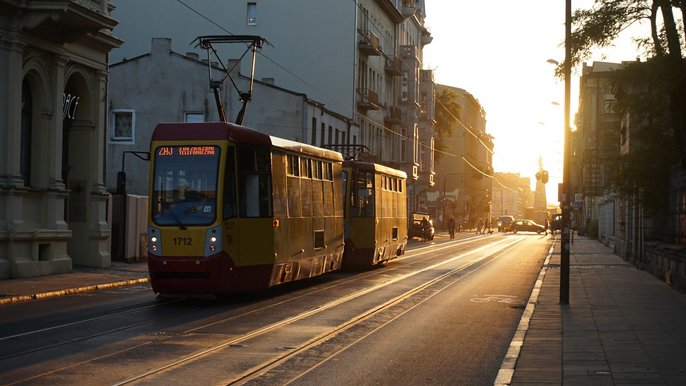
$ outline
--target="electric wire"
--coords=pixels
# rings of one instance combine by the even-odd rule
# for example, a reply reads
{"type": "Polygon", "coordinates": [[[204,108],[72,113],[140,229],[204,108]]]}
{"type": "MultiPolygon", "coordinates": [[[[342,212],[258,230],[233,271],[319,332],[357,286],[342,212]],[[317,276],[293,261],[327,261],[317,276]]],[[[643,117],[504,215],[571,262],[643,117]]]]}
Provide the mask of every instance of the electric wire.
{"type": "MultiPolygon", "coordinates": [[[[265,54],[261,50],[257,53],[279,68],[318,92],[335,100],[336,98],[330,95],[311,83],[299,76],[265,54]]],[[[491,154],[495,154],[483,141],[483,140],[468,127],[458,118],[444,105],[439,100],[434,99],[435,103],[444,109],[462,128],[479,141],[482,146],[491,154]]],[[[516,191],[506,186],[494,176],[488,174],[484,172],[470,162],[463,156],[433,148],[433,151],[444,155],[462,159],[466,164],[480,174],[487,176],[495,181],[502,187],[511,190],[516,191]]],[[[179,3],[194,13],[230,35],[234,34],[207,16],[193,8],[182,0],[175,0],[179,3]]],[[[402,140],[410,140],[409,136],[404,135],[397,131],[387,127],[383,124],[367,117],[367,121],[377,126],[387,132],[398,137],[402,140]]],[[[431,147],[420,141],[419,146],[425,149],[432,150],[431,147]]],[[[355,0],[352,1],[360,8],[360,4],[355,0]]],[[[372,20],[372,25],[378,30],[378,28],[372,20]]],[[[357,113],[353,110],[353,114],[357,113]]]]}

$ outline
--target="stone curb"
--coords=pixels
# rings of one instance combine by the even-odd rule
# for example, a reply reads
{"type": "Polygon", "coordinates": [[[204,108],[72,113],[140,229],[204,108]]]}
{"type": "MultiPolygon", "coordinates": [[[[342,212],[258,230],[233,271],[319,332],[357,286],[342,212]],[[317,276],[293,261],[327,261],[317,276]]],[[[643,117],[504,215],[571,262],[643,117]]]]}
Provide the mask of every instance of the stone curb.
{"type": "Polygon", "coordinates": [[[60,290],[27,295],[16,296],[0,299],[0,305],[3,305],[17,303],[60,296],[64,296],[72,294],[78,294],[92,292],[98,290],[141,284],[147,283],[151,280],[148,278],[138,278],[140,279],[135,279],[111,283],[91,285],[60,290]]]}

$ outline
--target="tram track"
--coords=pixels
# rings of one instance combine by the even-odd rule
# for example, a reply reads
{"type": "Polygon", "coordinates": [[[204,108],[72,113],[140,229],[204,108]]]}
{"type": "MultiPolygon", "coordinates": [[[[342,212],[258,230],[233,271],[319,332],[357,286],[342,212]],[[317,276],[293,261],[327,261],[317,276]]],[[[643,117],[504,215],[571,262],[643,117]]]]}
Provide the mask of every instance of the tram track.
{"type": "MultiPolygon", "coordinates": [[[[261,327],[215,345],[207,349],[198,351],[166,364],[141,373],[117,384],[130,384],[184,365],[226,348],[236,345],[335,308],[340,305],[424,272],[444,265],[466,256],[474,254],[486,248],[502,243],[512,245],[517,242],[506,243],[507,239],[503,239],[477,247],[445,261],[417,269],[411,268],[419,264],[423,264],[434,257],[437,252],[458,246],[471,245],[477,241],[484,242],[486,238],[479,238],[446,242],[416,249],[397,260],[415,259],[401,266],[392,265],[384,269],[374,270],[354,275],[349,278],[324,285],[320,288],[315,288],[301,294],[261,307],[226,317],[222,317],[209,323],[204,323],[168,336],[164,334],[156,336],[155,340],[148,341],[126,348],[95,356],[86,361],[80,361],[20,380],[19,382],[41,379],[43,377],[90,363],[116,357],[126,352],[152,344],[159,345],[172,340],[190,336],[231,321],[239,321],[251,314],[262,313],[268,310],[293,303],[308,296],[312,296],[323,292],[332,292],[333,288],[345,286],[354,282],[372,279],[383,275],[388,276],[391,272],[406,270],[411,272],[386,279],[379,283],[301,312],[276,322],[261,327]]],[[[0,360],[50,349],[59,346],[73,344],[81,340],[88,340],[97,337],[159,322],[159,320],[150,320],[84,336],[68,341],[52,344],[0,358],[0,360]]],[[[72,328],[84,323],[95,323],[109,317],[118,317],[151,308],[158,305],[150,305],[139,309],[129,310],[116,314],[102,316],[35,331],[31,331],[0,338],[0,342],[20,338],[24,338],[30,335],[52,332],[58,329],[72,328]]],[[[350,323],[380,312],[395,303],[388,303],[368,312],[368,316],[361,316],[350,323]]],[[[345,324],[316,340],[316,342],[345,328],[345,324]]],[[[416,289],[395,300],[396,303],[421,290],[416,289]]],[[[315,343],[301,347],[299,352],[315,343]]],[[[467,264],[461,269],[468,269],[467,264]]]]}
{"type": "MultiPolygon", "coordinates": [[[[458,255],[443,261],[409,273],[396,277],[385,282],[353,293],[289,318],[253,331],[242,336],[229,340],[162,366],[114,384],[118,386],[131,384],[155,375],[161,374],[185,364],[207,356],[225,348],[243,343],[251,339],[334,308],[342,304],[427,271],[432,270],[493,246],[489,244],[458,255]]],[[[281,355],[265,363],[260,364],[235,378],[220,383],[224,384],[233,384],[247,379],[263,370],[296,354],[300,353],[377,314],[384,311],[435,284],[484,260],[490,258],[493,254],[488,254],[462,265],[405,292],[350,319],[326,332],[314,337],[292,351],[281,355]]],[[[522,240],[507,243],[506,249],[522,240]]],[[[505,241],[501,240],[494,244],[498,244],[505,241]]]]}
{"type": "MultiPolygon", "coordinates": [[[[323,363],[330,360],[340,353],[363,340],[367,337],[384,328],[394,321],[455,283],[480,269],[498,257],[502,250],[496,253],[483,256],[451,270],[395,297],[355,317],[325,333],[316,337],[290,352],[263,364],[236,378],[222,381],[221,384],[232,385],[244,385],[253,382],[260,384],[271,384],[275,376],[279,378],[279,384],[288,385],[318,367],[323,363]],[[275,372],[270,376],[270,372],[297,356],[303,354],[317,346],[330,342],[334,338],[371,319],[379,316],[385,312],[390,313],[384,320],[374,324],[372,328],[366,330],[361,336],[357,336],[339,347],[330,355],[315,365],[302,370],[298,370],[294,376],[286,381],[284,371],[275,372]],[[417,299],[407,307],[397,307],[402,303],[416,297],[417,299]],[[461,273],[477,265],[477,267],[452,280],[456,274],[461,273]],[[394,307],[400,308],[397,312],[390,311],[394,307]],[[442,286],[434,291],[430,289],[437,286],[442,286]]],[[[432,269],[443,264],[436,264],[425,269],[432,269]]],[[[522,240],[519,240],[507,246],[510,247],[522,240]]],[[[453,259],[464,257],[458,256],[453,259]]]]}
{"type": "MultiPolygon", "coordinates": [[[[0,337],[0,342],[9,341],[15,339],[28,337],[32,335],[47,333],[52,333],[59,330],[72,328],[91,323],[101,322],[107,319],[117,318],[139,312],[145,311],[150,309],[182,302],[186,300],[181,298],[163,299],[157,303],[134,308],[123,311],[51,326],[47,327],[0,337]]],[[[7,355],[0,355],[0,360],[9,358],[34,352],[99,336],[112,332],[121,331],[129,328],[142,326],[147,323],[136,323],[114,329],[72,339],[66,342],[53,344],[35,348],[28,350],[7,355]]],[[[442,250],[457,245],[464,245],[475,241],[471,239],[465,239],[448,246],[444,245],[434,244],[416,249],[412,250],[410,254],[399,257],[392,261],[399,261],[425,254],[442,250]]],[[[297,300],[302,296],[306,296],[316,292],[327,291],[335,287],[344,285],[351,281],[359,280],[361,278],[378,275],[383,272],[375,271],[358,272],[354,277],[349,278],[318,289],[314,289],[306,294],[286,299],[285,302],[291,302],[297,300]]],[[[269,305],[265,308],[273,307],[284,304],[280,302],[269,305]]],[[[424,262],[424,258],[409,264],[414,265],[424,262]]],[[[388,267],[386,268],[393,271],[393,268],[388,267]]],[[[261,311],[265,309],[260,309],[256,311],[261,311]]]]}

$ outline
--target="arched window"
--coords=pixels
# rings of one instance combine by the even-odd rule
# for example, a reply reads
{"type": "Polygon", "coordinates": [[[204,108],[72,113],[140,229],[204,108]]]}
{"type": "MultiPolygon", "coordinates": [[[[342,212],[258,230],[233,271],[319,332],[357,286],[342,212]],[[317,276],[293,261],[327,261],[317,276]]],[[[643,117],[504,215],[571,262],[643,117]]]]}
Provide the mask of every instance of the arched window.
{"type": "Polygon", "coordinates": [[[31,92],[31,88],[28,81],[24,78],[22,85],[22,97],[21,120],[20,167],[20,172],[23,178],[25,186],[31,186],[31,160],[32,156],[31,151],[32,135],[32,128],[33,100],[31,92]]]}

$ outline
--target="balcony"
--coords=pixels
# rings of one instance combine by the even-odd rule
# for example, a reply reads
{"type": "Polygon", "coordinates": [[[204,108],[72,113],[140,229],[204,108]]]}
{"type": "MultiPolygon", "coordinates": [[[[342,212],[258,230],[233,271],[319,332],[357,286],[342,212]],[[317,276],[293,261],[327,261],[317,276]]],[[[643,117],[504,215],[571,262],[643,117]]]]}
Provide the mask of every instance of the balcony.
{"type": "Polygon", "coordinates": [[[398,76],[402,75],[402,61],[398,58],[394,56],[390,57],[387,57],[385,61],[385,71],[390,75],[394,76],[398,76]]]}
{"type": "MultiPolygon", "coordinates": [[[[87,34],[97,35],[104,30],[108,35],[118,22],[110,17],[111,6],[108,0],[55,0],[48,2],[26,2],[22,28],[32,33],[60,43],[73,41],[87,34]]],[[[107,41],[115,46],[119,46],[121,42],[108,36],[107,41]]]]}
{"type": "Polygon", "coordinates": [[[381,46],[379,37],[375,35],[372,31],[361,31],[361,38],[358,43],[358,47],[361,52],[369,56],[379,56],[383,54],[381,46]]]}
{"type": "Polygon", "coordinates": [[[403,0],[402,3],[402,8],[401,12],[403,16],[403,17],[408,18],[412,16],[416,13],[416,0],[403,0]]]}
{"type": "Polygon", "coordinates": [[[357,89],[358,97],[357,105],[359,109],[366,110],[378,110],[382,109],[382,105],[380,104],[378,94],[372,90],[364,88],[359,88],[361,89],[357,89]]]}
{"type": "Polygon", "coordinates": [[[433,39],[430,32],[425,28],[422,30],[421,39],[421,44],[423,45],[427,45],[431,43],[433,39]]]}
{"type": "Polygon", "coordinates": [[[395,106],[391,106],[386,110],[384,118],[384,123],[388,126],[390,126],[396,124],[400,124],[402,121],[402,112],[400,108],[395,106]]]}
{"type": "Polygon", "coordinates": [[[401,59],[407,60],[408,59],[419,61],[418,55],[418,51],[417,46],[413,45],[401,45],[400,48],[401,59]]]}

